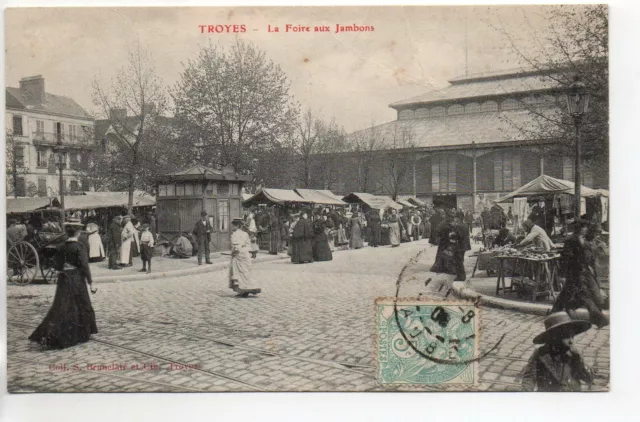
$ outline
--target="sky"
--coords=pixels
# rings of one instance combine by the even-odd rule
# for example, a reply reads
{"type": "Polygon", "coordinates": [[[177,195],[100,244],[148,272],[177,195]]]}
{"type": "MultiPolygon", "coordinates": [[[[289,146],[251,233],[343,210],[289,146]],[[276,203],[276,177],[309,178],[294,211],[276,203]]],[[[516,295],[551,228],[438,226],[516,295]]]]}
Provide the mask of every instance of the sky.
{"type": "Polygon", "coordinates": [[[333,118],[349,132],[396,119],[395,111],[387,107],[390,103],[447,86],[447,80],[468,73],[509,69],[520,65],[507,37],[499,29],[503,27],[519,47],[533,54],[538,50],[539,37],[547,31],[546,6],[480,7],[322,7],[256,8],[203,7],[183,8],[47,8],[9,9],[5,11],[6,85],[17,87],[22,77],[41,74],[44,78],[47,92],[71,97],[89,112],[97,111],[90,100],[94,78],[106,85],[126,62],[129,51],[139,46],[152,54],[158,75],[168,87],[173,87],[180,77],[185,62],[196,57],[198,50],[212,41],[224,47],[233,43],[236,37],[254,42],[270,59],[281,67],[290,79],[292,93],[303,109],[310,108],[316,115],[327,120],[333,118]],[[246,25],[245,33],[201,33],[200,25],[246,25]],[[312,26],[328,25],[332,32],[284,32],[286,24],[312,26]],[[374,31],[334,33],[336,24],[373,26],[374,31]],[[268,32],[268,25],[280,27],[278,33],[268,32]]]}

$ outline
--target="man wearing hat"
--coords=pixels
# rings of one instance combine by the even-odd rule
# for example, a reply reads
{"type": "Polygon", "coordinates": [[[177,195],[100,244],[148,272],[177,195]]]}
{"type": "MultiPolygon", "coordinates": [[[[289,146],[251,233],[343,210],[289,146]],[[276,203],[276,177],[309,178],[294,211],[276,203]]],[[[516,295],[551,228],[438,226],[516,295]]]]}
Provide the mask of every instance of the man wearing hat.
{"type": "Polygon", "coordinates": [[[202,265],[202,257],[204,254],[206,264],[213,264],[210,259],[210,249],[211,233],[213,232],[213,228],[207,217],[207,212],[203,210],[201,213],[201,219],[196,222],[194,229],[192,233],[195,235],[198,246],[198,265],[202,265]]]}
{"type": "Polygon", "coordinates": [[[565,312],[557,312],[548,316],[544,322],[546,330],[533,339],[534,344],[542,344],[533,354],[523,372],[522,379],[522,390],[527,391],[554,392],[570,392],[581,391],[581,380],[590,385],[593,381],[593,371],[586,366],[580,354],[572,347],[573,337],[588,330],[591,325],[588,321],[580,320],[574,320],[565,312]]]}

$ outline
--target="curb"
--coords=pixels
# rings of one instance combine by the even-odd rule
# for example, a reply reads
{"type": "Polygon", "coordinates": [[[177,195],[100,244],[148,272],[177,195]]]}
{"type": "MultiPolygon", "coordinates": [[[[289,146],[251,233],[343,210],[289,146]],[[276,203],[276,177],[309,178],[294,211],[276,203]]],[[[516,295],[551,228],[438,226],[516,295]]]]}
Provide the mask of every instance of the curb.
{"type": "MultiPolygon", "coordinates": [[[[93,278],[93,282],[100,283],[136,281],[155,279],[192,275],[213,272],[229,268],[230,260],[222,262],[216,263],[212,265],[195,266],[193,268],[170,271],[156,272],[148,274],[133,274],[125,276],[117,275],[102,276],[93,278]]],[[[272,255],[268,255],[264,257],[259,257],[254,260],[253,263],[259,263],[275,261],[283,259],[289,259],[289,256],[272,255]]]]}
{"type": "MultiPolygon", "coordinates": [[[[466,282],[453,282],[452,288],[454,295],[460,298],[474,301],[478,301],[480,305],[500,309],[514,311],[522,313],[542,316],[546,316],[551,313],[552,305],[547,305],[523,302],[499,298],[478,293],[466,285],[466,282]]],[[[585,308],[576,309],[576,316],[580,319],[589,320],[589,313],[585,308]]],[[[609,311],[603,311],[604,315],[610,317],[609,311]]]]}

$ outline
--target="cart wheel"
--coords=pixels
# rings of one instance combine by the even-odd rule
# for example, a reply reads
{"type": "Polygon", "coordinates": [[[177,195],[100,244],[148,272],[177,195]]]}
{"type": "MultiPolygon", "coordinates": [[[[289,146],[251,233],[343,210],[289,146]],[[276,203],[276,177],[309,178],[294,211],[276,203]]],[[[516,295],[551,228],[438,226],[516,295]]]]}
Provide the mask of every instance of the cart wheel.
{"type": "Polygon", "coordinates": [[[40,267],[41,273],[43,277],[48,284],[53,284],[57,283],[58,276],[58,272],[55,268],[55,259],[52,255],[48,257],[44,257],[40,267]]]}
{"type": "Polygon", "coordinates": [[[39,259],[36,249],[29,243],[20,241],[10,247],[7,254],[7,280],[12,283],[19,285],[25,285],[30,283],[36,276],[39,263],[39,259]]]}

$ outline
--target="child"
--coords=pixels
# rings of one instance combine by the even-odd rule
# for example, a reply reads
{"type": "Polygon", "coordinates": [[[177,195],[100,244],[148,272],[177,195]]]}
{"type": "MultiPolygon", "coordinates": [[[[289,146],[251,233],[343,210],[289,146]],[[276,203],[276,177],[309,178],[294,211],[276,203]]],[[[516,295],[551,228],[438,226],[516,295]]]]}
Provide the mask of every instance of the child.
{"type": "Polygon", "coordinates": [[[142,232],[140,237],[141,251],[141,256],[143,267],[139,272],[151,273],[151,263],[152,253],[154,245],[154,239],[152,234],[149,230],[149,224],[144,223],[141,229],[142,232]]]}
{"type": "Polygon", "coordinates": [[[522,377],[522,390],[527,391],[561,392],[568,391],[581,391],[581,380],[591,385],[593,381],[593,373],[585,364],[580,354],[572,348],[573,337],[588,330],[591,326],[590,322],[582,320],[574,320],[565,312],[557,312],[548,316],[544,321],[546,330],[533,339],[534,344],[544,344],[533,353],[533,354],[524,370],[522,377]]]}

